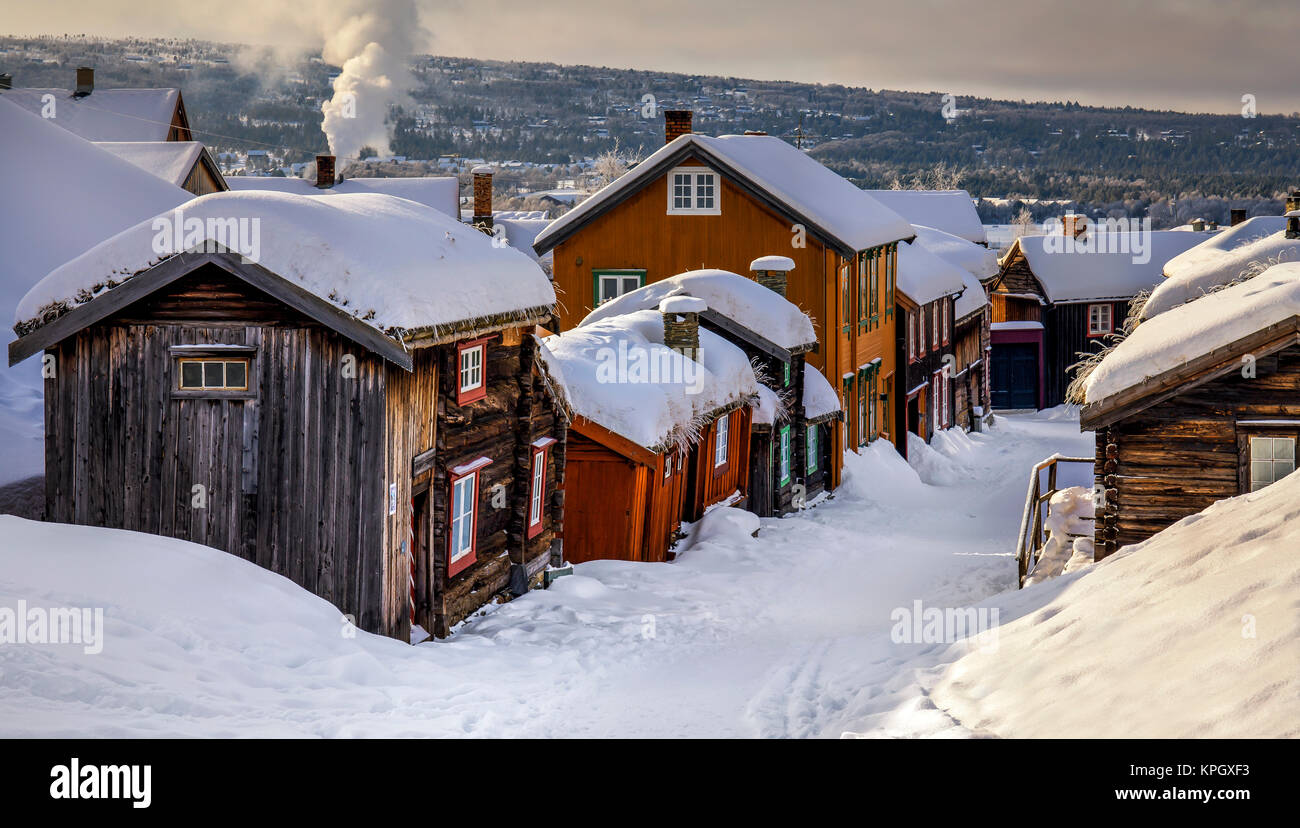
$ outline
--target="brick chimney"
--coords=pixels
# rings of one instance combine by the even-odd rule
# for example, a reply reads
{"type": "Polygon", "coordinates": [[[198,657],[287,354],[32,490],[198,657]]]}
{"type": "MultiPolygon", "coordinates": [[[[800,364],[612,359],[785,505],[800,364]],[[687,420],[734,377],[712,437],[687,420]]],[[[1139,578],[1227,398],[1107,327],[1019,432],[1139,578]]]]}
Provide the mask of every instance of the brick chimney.
{"type": "Polygon", "coordinates": [[[1230,226],[1235,226],[1244,222],[1247,218],[1247,212],[1245,208],[1232,208],[1230,211],[1230,226]]]}
{"type": "Polygon", "coordinates": [[[336,181],[335,176],[335,162],[336,160],[334,155],[316,155],[316,176],[317,180],[316,185],[317,188],[325,189],[333,187],[336,181]]]}
{"type": "Polygon", "coordinates": [[[77,68],[76,73],[76,88],[73,97],[80,98],[90,95],[93,91],[94,87],[94,68],[82,66],[77,68]]]}
{"type": "Polygon", "coordinates": [[[755,281],[784,297],[787,295],[787,286],[788,272],[794,269],[795,264],[789,257],[773,255],[761,257],[750,263],[749,268],[755,275],[755,281]]]}
{"type": "Polygon", "coordinates": [[[1087,219],[1085,215],[1070,213],[1064,216],[1062,220],[1062,231],[1065,236],[1072,238],[1078,238],[1082,236],[1086,233],[1087,225],[1087,219]]]}
{"type": "Polygon", "coordinates": [[[472,168],[473,208],[472,225],[490,234],[493,228],[492,206],[493,202],[493,167],[486,165],[479,165],[472,168]]]}
{"type": "Polygon", "coordinates": [[[699,313],[708,309],[705,300],[688,296],[679,295],[666,298],[660,302],[658,308],[663,318],[665,346],[692,359],[697,359],[699,351],[699,313]]]}
{"type": "Polygon", "coordinates": [[[689,110],[666,110],[664,111],[665,127],[665,144],[670,143],[681,135],[692,133],[693,112],[689,110]]]}
{"type": "Polygon", "coordinates": [[[0,89],[12,89],[12,75],[8,73],[0,73],[0,89]]]}

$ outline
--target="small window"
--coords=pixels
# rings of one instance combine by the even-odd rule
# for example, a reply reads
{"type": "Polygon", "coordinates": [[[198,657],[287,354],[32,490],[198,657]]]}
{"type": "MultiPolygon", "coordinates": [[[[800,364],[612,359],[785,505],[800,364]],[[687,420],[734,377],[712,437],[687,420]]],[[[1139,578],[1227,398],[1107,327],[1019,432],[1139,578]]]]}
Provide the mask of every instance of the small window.
{"type": "Polygon", "coordinates": [[[951,326],[951,318],[952,304],[950,300],[944,299],[942,302],[943,326],[942,334],[943,336],[943,343],[946,345],[950,343],[951,326]]]}
{"type": "Polygon", "coordinates": [[[719,182],[717,173],[702,167],[681,167],[673,170],[668,177],[668,214],[690,214],[715,215],[720,213],[719,200],[719,182]]]}
{"type": "Polygon", "coordinates": [[[791,380],[791,367],[789,362],[783,362],[783,377],[784,387],[789,387],[791,380]]]}
{"type": "Polygon", "coordinates": [[[1292,437],[1264,437],[1250,437],[1250,473],[1251,491],[1258,491],[1292,473],[1295,469],[1295,455],[1296,439],[1292,437]]]}
{"type": "Polygon", "coordinates": [[[458,365],[457,404],[464,405],[486,397],[486,343],[481,340],[458,345],[458,365]]]}
{"type": "Polygon", "coordinates": [[[791,481],[791,458],[792,454],[791,439],[791,428],[789,425],[782,427],[780,434],[780,485],[784,486],[791,481]]]}
{"type": "Polygon", "coordinates": [[[472,471],[462,476],[452,478],[451,523],[449,528],[448,575],[453,576],[467,567],[475,561],[478,471],[472,471]]]}
{"type": "Polygon", "coordinates": [[[819,452],[818,439],[819,427],[815,425],[808,425],[806,432],[806,469],[808,474],[816,473],[818,467],[818,458],[819,452]]]}
{"type": "Polygon", "coordinates": [[[715,469],[726,465],[728,457],[729,425],[729,414],[723,416],[717,421],[717,425],[714,448],[714,465],[715,469]]]}
{"type": "Polygon", "coordinates": [[[909,361],[916,361],[916,315],[911,312],[907,312],[907,339],[908,357],[909,361]]]}
{"type": "Polygon", "coordinates": [[[181,358],[180,362],[180,390],[248,390],[248,369],[249,361],[245,359],[193,358],[181,358]]]}
{"type": "Polygon", "coordinates": [[[865,445],[870,442],[869,419],[868,409],[869,407],[867,389],[864,383],[859,386],[858,397],[858,431],[859,445],[865,445]]]}
{"type": "Polygon", "coordinates": [[[1112,305],[1108,304],[1092,304],[1087,307],[1089,321],[1088,336],[1101,336],[1113,332],[1112,305]]]}
{"type": "Polygon", "coordinates": [[[931,348],[937,350],[940,344],[940,303],[937,302],[931,305],[931,319],[932,327],[931,348]]]}
{"type": "Polygon", "coordinates": [[[926,343],[925,339],[926,331],[926,321],[924,311],[924,307],[917,308],[918,356],[923,356],[926,351],[926,343]]]}
{"type": "Polygon", "coordinates": [[[645,270],[594,270],[593,275],[593,296],[594,306],[598,306],[611,300],[638,289],[645,284],[645,270]]]}
{"type": "Polygon", "coordinates": [[[546,472],[547,468],[547,456],[548,452],[546,448],[538,448],[533,451],[530,487],[528,537],[533,537],[540,532],[543,522],[546,472]]]}

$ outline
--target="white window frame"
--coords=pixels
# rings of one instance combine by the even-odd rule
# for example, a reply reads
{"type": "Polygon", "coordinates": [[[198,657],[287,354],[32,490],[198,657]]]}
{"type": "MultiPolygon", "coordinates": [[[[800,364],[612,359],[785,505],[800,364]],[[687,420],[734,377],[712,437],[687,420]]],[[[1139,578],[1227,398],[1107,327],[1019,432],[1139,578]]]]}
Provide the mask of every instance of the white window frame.
{"type": "Polygon", "coordinates": [[[543,449],[538,449],[533,452],[528,528],[533,528],[540,524],[544,515],[543,502],[544,501],[547,452],[543,449]]]}
{"type": "Polygon", "coordinates": [[[727,464],[729,439],[729,423],[730,413],[719,418],[714,441],[714,468],[721,468],[727,464]]]}
{"type": "Polygon", "coordinates": [[[791,426],[782,426],[780,433],[780,448],[779,485],[784,485],[791,480],[792,452],[791,426]]]}
{"type": "Polygon", "coordinates": [[[1249,480],[1251,493],[1265,488],[1295,471],[1297,441],[1295,437],[1264,434],[1248,435],[1249,459],[1249,480]],[[1277,444],[1289,444],[1289,457],[1277,457],[1277,444]],[[1261,448],[1265,440],[1268,445],[1268,457],[1257,457],[1257,448],[1261,448]],[[1256,471],[1264,471],[1267,466],[1267,479],[1262,475],[1258,475],[1256,471]]]}
{"type": "Polygon", "coordinates": [[[907,331],[908,357],[909,361],[915,361],[917,357],[916,342],[916,314],[909,312],[907,315],[907,331]]]}
{"type": "Polygon", "coordinates": [[[667,212],[671,215],[721,215],[720,200],[721,179],[719,174],[710,168],[702,166],[685,166],[672,169],[667,175],[667,212]],[[678,176],[690,175],[688,199],[690,206],[677,206],[678,176]],[[712,196],[712,206],[703,208],[696,206],[701,194],[700,189],[703,185],[700,179],[705,177],[711,178],[712,196]]]}
{"type": "Polygon", "coordinates": [[[931,346],[932,350],[937,350],[941,344],[940,333],[940,313],[939,304],[935,303],[932,307],[932,337],[931,346]]]}
{"type": "Polygon", "coordinates": [[[818,470],[819,462],[818,426],[810,424],[806,426],[805,438],[806,458],[806,472],[811,475],[818,470]]]}
{"type": "Polygon", "coordinates": [[[486,344],[479,344],[462,349],[459,356],[458,377],[459,393],[463,395],[479,390],[484,384],[484,368],[486,344]],[[471,355],[477,355],[477,364],[471,364],[467,370],[466,360],[471,355]],[[466,377],[467,371],[472,379],[467,384],[466,377]]]}
{"type": "Polygon", "coordinates": [[[477,470],[456,479],[453,483],[452,508],[452,516],[450,529],[451,547],[449,553],[449,564],[453,564],[467,555],[474,553],[477,512],[477,470]],[[461,530],[466,520],[469,520],[469,532],[464,536],[461,530]],[[461,547],[461,541],[468,538],[468,545],[461,547]]]}
{"type": "Polygon", "coordinates": [[[1114,332],[1114,315],[1113,306],[1109,303],[1099,303],[1097,304],[1089,304],[1087,309],[1088,317],[1088,336],[1100,336],[1114,332]],[[1102,318],[1104,310],[1104,328],[1102,318]],[[1096,319],[1093,318],[1096,311],[1096,319]]]}

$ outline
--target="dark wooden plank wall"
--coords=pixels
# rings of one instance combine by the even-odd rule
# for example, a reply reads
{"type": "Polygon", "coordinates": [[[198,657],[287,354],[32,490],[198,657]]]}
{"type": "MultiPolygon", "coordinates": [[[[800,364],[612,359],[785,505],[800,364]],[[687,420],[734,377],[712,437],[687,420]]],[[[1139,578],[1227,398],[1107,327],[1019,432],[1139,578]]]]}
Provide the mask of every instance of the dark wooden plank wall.
{"type": "MultiPolygon", "coordinates": [[[[1065,402],[1066,391],[1075,374],[1069,368],[1080,360],[1079,352],[1097,352],[1110,341],[1103,337],[1088,338],[1088,308],[1090,303],[1056,304],[1047,308],[1044,313],[1045,343],[1045,403],[1048,408],[1065,402]]],[[[1111,305],[1116,328],[1127,318],[1131,302],[1127,300],[1101,303],[1111,305]]]]}
{"type": "MultiPolygon", "coordinates": [[[[1179,395],[1107,427],[1104,440],[1116,447],[1113,469],[1106,467],[1105,444],[1100,438],[1096,469],[1114,510],[1114,538],[1099,534],[1098,544],[1112,539],[1118,547],[1139,542],[1182,518],[1195,513],[1217,501],[1243,492],[1241,439],[1247,430],[1237,424],[1239,420],[1300,419],[1300,349],[1293,347],[1281,353],[1276,361],[1260,359],[1255,379],[1244,378],[1236,371],[1179,395]]],[[[1300,432],[1300,428],[1292,426],[1283,428],[1300,432]]]]}

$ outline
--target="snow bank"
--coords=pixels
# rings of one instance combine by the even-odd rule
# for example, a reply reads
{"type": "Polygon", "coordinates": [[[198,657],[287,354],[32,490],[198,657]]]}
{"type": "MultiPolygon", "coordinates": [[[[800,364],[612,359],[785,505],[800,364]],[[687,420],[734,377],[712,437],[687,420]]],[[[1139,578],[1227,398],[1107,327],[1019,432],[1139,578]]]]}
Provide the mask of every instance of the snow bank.
{"type": "Polygon", "coordinates": [[[1275,266],[1247,281],[1164,312],[1142,323],[1101,361],[1088,377],[1085,390],[1087,403],[1096,403],[1152,377],[1159,375],[1289,317],[1300,314],[1300,262],[1275,266]]]}
{"type": "MultiPolygon", "coordinates": [[[[180,214],[185,221],[247,219],[261,222],[256,263],[384,332],[429,328],[554,305],[555,293],[539,266],[517,250],[495,246],[487,235],[423,205],[386,195],[362,194],[305,197],[271,192],[224,192],[202,196],[158,217],[172,227],[180,214]]],[[[107,279],[120,282],[166,258],[154,252],[154,219],[146,219],[55,270],[22,298],[15,315],[17,323],[34,319],[50,306],[83,304],[107,279]]]]}
{"type": "Polygon", "coordinates": [[[560,366],[567,398],[575,412],[647,448],[658,449],[670,444],[693,441],[699,426],[720,408],[739,402],[751,402],[760,392],[752,367],[742,350],[702,327],[699,332],[698,362],[663,345],[663,316],[656,310],[642,310],[584,323],[577,328],[544,339],[552,360],[560,366]]]}
{"type": "Polygon", "coordinates": [[[686,272],[645,286],[604,303],[590,313],[579,325],[585,325],[635,311],[656,308],[666,299],[679,296],[703,299],[709,308],[789,350],[802,350],[814,345],[817,339],[811,320],[802,310],[775,292],[742,275],[720,269],[705,269],[686,272]]]}
{"type": "Polygon", "coordinates": [[[1200,297],[1208,290],[1240,278],[1252,269],[1282,262],[1300,260],[1300,240],[1285,239],[1285,217],[1253,217],[1236,226],[1223,231],[1169,260],[1164,267],[1165,280],[1153,290],[1143,309],[1142,319],[1146,320],[1200,297]]]}
{"type": "Polygon", "coordinates": [[[1031,573],[1026,577],[1024,585],[1029,586],[1059,575],[1077,570],[1092,563],[1095,506],[1092,491],[1085,487],[1069,487],[1059,490],[1050,498],[1043,524],[1048,536],[1031,573]]]}
{"type": "Polygon", "coordinates": [[[1262,491],[1223,501],[1079,573],[993,600],[1004,607],[997,648],[969,653],[952,665],[930,694],[936,704],[968,728],[1007,737],[1196,738],[1300,737],[1295,701],[1300,694],[1300,616],[1295,612],[1296,584],[1300,582],[1300,507],[1300,475],[1292,475],[1262,491]]]}

